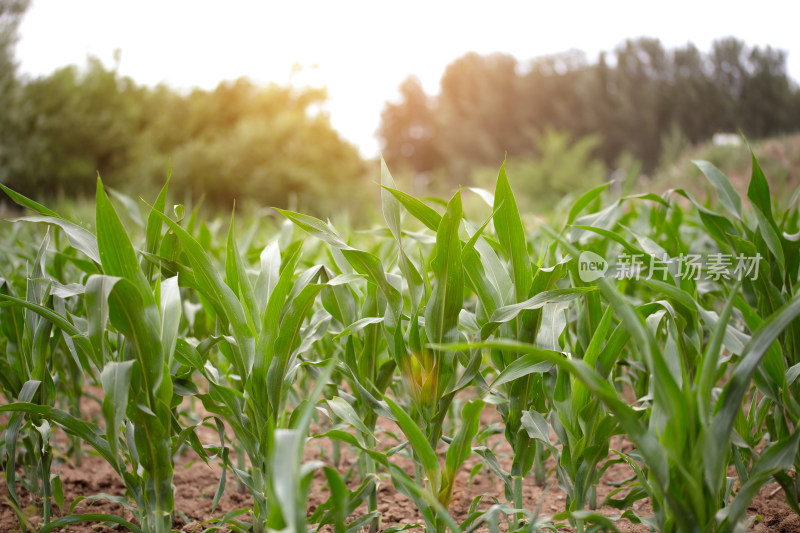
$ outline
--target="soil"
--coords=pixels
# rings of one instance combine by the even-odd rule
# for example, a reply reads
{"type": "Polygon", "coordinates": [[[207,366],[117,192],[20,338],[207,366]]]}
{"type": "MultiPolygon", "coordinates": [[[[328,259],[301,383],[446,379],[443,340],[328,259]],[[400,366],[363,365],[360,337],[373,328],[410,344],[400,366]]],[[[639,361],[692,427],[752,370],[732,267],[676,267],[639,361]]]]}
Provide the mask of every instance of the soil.
{"type": "MultiPolygon", "coordinates": [[[[222,470],[213,463],[207,465],[190,450],[176,459],[174,479],[176,512],[173,527],[182,531],[202,531],[204,521],[238,509],[251,508],[252,501],[248,493],[239,491],[234,477],[229,473],[225,491],[216,509],[212,511],[212,502],[222,470]]],[[[53,473],[58,473],[62,479],[65,505],[67,509],[76,498],[93,496],[102,493],[120,497],[125,493],[124,485],[108,464],[99,456],[85,455],[79,468],[67,461],[54,462],[53,473]]],[[[484,468],[470,480],[470,471],[479,461],[473,456],[465,464],[458,476],[450,511],[456,522],[465,520],[474,497],[484,495],[479,508],[487,510],[494,502],[494,498],[504,502],[502,482],[484,468]]],[[[763,487],[748,509],[752,521],[749,531],[766,532],[800,532],[800,518],[785,503],[783,493],[775,483],[763,487]]],[[[382,528],[404,524],[423,523],[414,503],[396,490],[387,476],[380,483],[378,509],[382,514],[382,528]]],[[[548,463],[548,477],[544,486],[537,486],[530,475],[523,490],[525,508],[532,511],[538,508],[540,516],[551,516],[565,509],[565,494],[557,486],[553,469],[555,465],[552,457],[548,463]]],[[[107,513],[132,517],[120,504],[99,499],[91,502],[84,500],[74,507],[73,513],[107,513]]],[[[607,470],[596,490],[599,502],[615,488],[610,483],[628,478],[632,473],[625,464],[615,464],[607,470]]],[[[309,513],[328,499],[324,475],[319,471],[312,485],[309,500],[309,513]]],[[[20,531],[16,515],[3,498],[0,502],[0,532],[20,531]]],[[[310,440],[306,447],[306,460],[322,458],[327,461],[331,456],[329,442],[310,440]]],[[[505,470],[510,469],[510,448],[499,434],[489,441],[505,470]]],[[[20,486],[21,505],[25,514],[35,525],[39,520],[39,510],[25,490],[20,486]]],[[[386,431],[378,434],[381,448],[396,445],[397,441],[386,435],[400,433],[391,421],[381,419],[378,425],[386,431]]],[[[95,523],[74,524],[63,530],[77,533],[125,531],[95,523]]],[[[615,523],[622,532],[647,532],[649,528],[620,519],[615,523]]],[[[344,454],[338,467],[343,474],[358,460],[355,456],[344,454]]],[[[644,517],[653,514],[648,500],[640,500],[635,506],[636,512],[644,517]]],[[[216,443],[216,433],[210,429],[199,433],[202,442],[216,443]]],[[[395,455],[392,460],[410,473],[413,466],[409,460],[395,455]]],[[[482,417],[484,425],[498,422],[497,414],[487,409],[482,417]]],[[[613,446],[628,452],[632,447],[628,442],[615,440],[613,446]]],[[[607,516],[618,515],[621,511],[605,506],[598,511],[607,516]]],[[[353,516],[367,513],[363,503],[353,516]]],[[[0,478],[0,494],[6,494],[3,478],[0,478]]],[[[87,408],[99,416],[99,406],[94,405],[87,408]]],[[[66,442],[66,437],[61,433],[56,442],[66,442]]],[[[61,516],[61,511],[54,509],[55,516],[61,516]]],[[[501,531],[506,531],[505,524],[501,523],[501,531]]],[[[323,428],[312,427],[312,433],[323,428]]]]}

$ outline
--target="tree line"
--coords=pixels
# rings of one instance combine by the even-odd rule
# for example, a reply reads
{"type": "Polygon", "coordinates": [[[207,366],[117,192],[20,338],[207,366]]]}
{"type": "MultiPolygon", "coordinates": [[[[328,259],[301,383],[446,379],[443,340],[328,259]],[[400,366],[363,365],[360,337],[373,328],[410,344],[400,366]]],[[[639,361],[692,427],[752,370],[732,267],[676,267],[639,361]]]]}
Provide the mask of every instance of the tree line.
{"type": "Polygon", "coordinates": [[[641,38],[624,42],[611,53],[601,53],[593,63],[581,52],[573,51],[523,62],[507,54],[481,55],[469,52],[449,65],[442,76],[438,95],[426,95],[419,81],[411,75],[400,86],[400,100],[384,107],[379,132],[384,157],[391,166],[421,173],[442,170],[454,179],[468,180],[472,168],[483,165],[496,166],[503,153],[513,156],[536,155],[536,138],[544,131],[568,132],[574,139],[590,136],[600,137],[594,153],[611,168],[623,153],[639,159],[646,171],[656,167],[666,140],[679,133],[690,142],[704,141],[717,132],[740,132],[750,139],[800,131],[800,90],[787,73],[786,52],[770,47],[751,47],[735,37],[717,40],[705,54],[692,44],[667,51],[658,39],[641,38]]]}
{"type": "MultiPolygon", "coordinates": [[[[604,171],[593,164],[596,158],[612,169],[622,157],[639,160],[646,171],[654,168],[676,134],[689,142],[699,142],[718,132],[742,132],[752,139],[800,130],[800,88],[787,76],[786,52],[769,47],[750,47],[736,38],[719,39],[706,54],[691,44],[667,51],[657,39],[631,39],[591,63],[583,53],[573,51],[523,62],[504,54],[466,54],[446,67],[438,95],[428,95],[412,75],[400,85],[401,100],[385,105],[379,130],[383,155],[393,170],[435,176],[445,186],[470,182],[478,167],[496,167],[505,154],[525,163],[526,182],[536,182],[529,195],[541,198],[578,187],[569,176],[591,174],[589,182],[601,179],[604,171]],[[581,164],[563,166],[566,155],[581,164]]],[[[340,137],[323,111],[325,90],[274,85],[260,86],[245,79],[223,82],[215,89],[180,92],[165,86],[145,87],[118,73],[118,62],[110,68],[93,58],[83,67],[68,66],[33,80],[19,75],[13,52],[19,22],[30,0],[0,0],[0,182],[34,198],[92,195],[98,171],[108,185],[141,194],[162,184],[171,165],[173,189],[193,203],[203,197],[212,204],[229,207],[234,198],[252,199],[261,205],[289,206],[322,215],[349,205],[363,206],[367,166],[355,147],[340,137]]]]}
{"type": "Polygon", "coordinates": [[[48,75],[26,80],[18,74],[13,54],[17,26],[28,5],[28,0],[0,0],[0,138],[0,182],[31,197],[93,195],[98,171],[108,185],[141,194],[161,186],[172,166],[172,189],[194,203],[204,196],[205,202],[228,208],[235,198],[256,201],[259,205],[290,206],[316,213],[333,212],[365,188],[353,185],[365,178],[365,164],[355,147],[336,133],[322,107],[327,97],[325,89],[255,84],[244,78],[220,83],[216,89],[180,92],[165,86],[145,87],[118,73],[118,63],[110,68],[90,57],[85,67],[67,66],[48,75]]]}

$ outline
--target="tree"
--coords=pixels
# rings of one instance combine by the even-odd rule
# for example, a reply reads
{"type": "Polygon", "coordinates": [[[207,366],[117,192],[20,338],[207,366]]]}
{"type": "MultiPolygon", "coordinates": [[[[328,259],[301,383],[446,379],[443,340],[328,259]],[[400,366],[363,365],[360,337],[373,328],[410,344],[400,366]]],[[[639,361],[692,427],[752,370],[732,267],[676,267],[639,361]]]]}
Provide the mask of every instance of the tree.
{"type": "MultiPolygon", "coordinates": [[[[645,172],[656,168],[666,141],[672,151],[686,140],[699,143],[719,131],[741,131],[753,138],[798,131],[800,120],[800,90],[787,77],[785,53],[768,47],[750,49],[741,41],[732,37],[714,42],[710,53],[703,54],[692,44],[668,52],[658,39],[644,38],[624,41],[612,54],[601,53],[595,64],[589,64],[583,53],[574,51],[543,57],[521,64],[509,55],[497,54],[483,56],[471,52],[451,62],[442,76],[440,93],[430,99],[424,96],[424,107],[411,97],[387,107],[379,134],[392,157],[404,148],[417,154],[435,152],[438,169],[448,175],[451,184],[469,182],[472,169],[483,165],[494,166],[504,156],[535,156],[531,135],[550,129],[568,133],[573,140],[599,134],[600,141],[592,150],[610,166],[624,153],[641,160],[645,172]],[[429,124],[423,131],[432,133],[413,138],[409,135],[415,120],[429,124]]],[[[404,91],[410,93],[413,86],[404,84],[404,91]]]]}
{"type": "Polygon", "coordinates": [[[673,51],[672,56],[670,98],[671,120],[679,126],[682,133],[693,143],[699,142],[711,136],[720,128],[719,105],[718,93],[710,76],[708,62],[693,44],[689,44],[673,51]]]}
{"type": "Polygon", "coordinates": [[[744,42],[738,39],[731,37],[718,40],[713,43],[710,58],[712,66],[712,78],[716,90],[717,112],[721,129],[728,131],[734,131],[740,126],[741,114],[740,107],[743,87],[748,76],[746,61],[746,48],[744,42]]]}
{"type": "Polygon", "coordinates": [[[658,160],[662,134],[668,130],[671,122],[668,117],[667,96],[667,60],[665,50],[657,39],[642,38],[635,40],[629,40],[616,49],[616,82],[619,93],[619,104],[616,121],[618,127],[625,131],[625,148],[635,156],[641,159],[647,168],[652,168],[658,160]]]}
{"type": "Polygon", "coordinates": [[[51,75],[32,80],[20,88],[21,104],[18,117],[18,140],[16,152],[8,157],[8,185],[26,195],[78,195],[93,192],[98,171],[112,186],[129,182],[123,172],[132,165],[140,131],[140,117],[145,89],[135,85],[132,80],[119,76],[115,70],[107,70],[98,59],[90,59],[86,69],[81,71],[75,67],[60,68],[51,75]]]}
{"type": "Polygon", "coordinates": [[[504,153],[519,153],[525,150],[529,140],[524,134],[526,113],[522,96],[522,84],[517,72],[518,64],[512,56],[503,54],[481,56],[475,53],[470,53],[449,64],[441,80],[441,91],[437,99],[436,112],[438,129],[436,139],[449,172],[455,178],[461,181],[468,179],[470,169],[476,165],[495,165],[504,153]]]}
{"type": "Polygon", "coordinates": [[[797,127],[795,120],[797,116],[792,100],[792,91],[786,71],[786,53],[769,47],[763,48],[756,47],[748,54],[748,76],[743,80],[741,90],[742,130],[750,137],[762,137],[775,132],[786,133],[793,127],[797,127]]]}
{"type": "Polygon", "coordinates": [[[547,128],[577,132],[586,129],[587,109],[585,105],[589,100],[584,93],[588,80],[586,55],[582,52],[573,50],[568,52],[542,57],[531,61],[527,68],[528,72],[523,79],[523,112],[526,118],[526,123],[518,128],[527,132],[532,129],[542,131],[547,128]]]}
{"type": "Polygon", "coordinates": [[[261,89],[243,78],[234,82],[221,84],[214,92],[195,91],[187,102],[189,127],[184,140],[168,154],[172,161],[174,182],[176,186],[191,193],[196,201],[204,193],[207,199],[218,205],[230,206],[235,198],[254,200],[261,204],[287,208],[291,199],[296,197],[301,210],[328,215],[348,205],[357,205],[363,189],[360,185],[366,170],[355,147],[341,139],[324,113],[311,114],[310,107],[324,102],[325,92],[315,89],[299,89],[274,85],[261,89]]]}
{"type": "Polygon", "coordinates": [[[161,85],[152,89],[138,85],[92,58],[84,70],[71,66],[19,85],[19,108],[14,149],[9,151],[3,166],[8,172],[5,181],[12,188],[34,198],[53,195],[76,196],[93,192],[98,171],[109,185],[141,195],[162,185],[170,162],[173,169],[173,191],[196,200],[205,195],[207,204],[228,209],[235,198],[256,200],[262,205],[286,207],[295,196],[301,209],[327,215],[349,205],[359,205],[365,168],[356,148],[339,137],[326,115],[318,111],[327,94],[321,89],[255,85],[246,79],[224,82],[212,91],[196,90],[185,96],[161,85]]]}
{"type": "Polygon", "coordinates": [[[401,100],[397,103],[387,103],[381,115],[379,134],[382,140],[382,154],[390,167],[397,169],[408,168],[417,173],[424,173],[432,170],[441,163],[435,140],[436,127],[434,113],[429,96],[424,91],[418,79],[410,75],[400,86],[401,100]]]}
{"type": "Polygon", "coordinates": [[[7,178],[8,160],[14,153],[19,135],[17,129],[17,112],[19,105],[19,84],[17,78],[17,65],[14,58],[14,47],[18,38],[18,27],[22,17],[30,5],[30,0],[0,0],[0,111],[0,165],[0,182],[4,182],[7,178]]]}

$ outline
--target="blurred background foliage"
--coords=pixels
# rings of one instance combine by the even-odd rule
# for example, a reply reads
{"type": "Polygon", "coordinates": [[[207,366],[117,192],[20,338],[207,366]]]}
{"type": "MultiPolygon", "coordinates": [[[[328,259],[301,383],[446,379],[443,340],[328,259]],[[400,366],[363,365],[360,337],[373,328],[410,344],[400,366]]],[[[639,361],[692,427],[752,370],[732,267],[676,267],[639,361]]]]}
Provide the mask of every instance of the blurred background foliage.
{"type": "MultiPolygon", "coordinates": [[[[594,62],[577,50],[523,62],[505,54],[483,55],[469,53],[453,61],[444,71],[438,94],[428,95],[414,75],[401,82],[399,100],[385,104],[378,133],[383,155],[402,187],[418,195],[443,193],[461,185],[483,186],[495,175],[505,153],[512,183],[526,209],[547,209],[564,196],[617,176],[630,188],[639,183],[691,186],[699,172],[677,162],[701,150],[719,151],[704,157],[724,159],[725,148],[707,143],[715,133],[740,131],[750,140],[777,138],[785,160],[796,161],[799,148],[790,135],[800,132],[800,88],[788,77],[785,52],[771,47],[751,47],[736,38],[718,39],[706,53],[692,45],[666,50],[657,39],[643,38],[623,42],[611,53],[601,53],[594,62]]],[[[13,52],[19,21],[29,5],[27,0],[0,0],[0,182],[31,197],[70,201],[92,192],[98,171],[109,186],[146,197],[164,182],[170,165],[178,200],[228,210],[233,202],[290,207],[321,216],[345,213],[371,217],[379,195],[370,185],[377,175],[376,161],[366,159],[332,127],[325,110],[326,94],[323,89],[280,85],[259,86],[245,79],[222,82],[215,90],[182,92],[165,86],[143,87],[118,73],[119,59],[110,67],[91,57],[85,66],[64,67],[47,76],[31,79],[18,75],[13,52]]],[[[773,179],[791,186],[798,176],[790,165],[773,179]]]]}
{"type": "Polygon", "coordinates": [[[0,10],[2,41],[0,68],[3,134],[0,143],[0,182],[28,196],[62,198],[93,194],[98,171],[108,185],[141,195],[162,185],[171,164],[173,171],[173,187],[190,203],[204,198],[211,206],[229,208],[234,198],[263,205],[290,206],[315,213],[324,213],[358,201],[366,166],[355,147],[341,138],[320,108],[326,99],[326,90],[306,87],[258,86],[245,79],[221,83],[214,91],[194,90],[185,95],[166,86],[144,87],[118,74],[117,64],[110,69],[91,57],[85,67],[68,66],[42,78],[24,79],[17,75],[12,52],[17,23],[26,7],[26,1],[2,0],[0,10]]]}
{"type": "Polygon", "coordinates": [[[521,182],[520,191],[544,204],[560,193],[588,188],[598,180],[598,162],[607,174],[637,168],[649,175],[663,173],[690,147],[709,140],[715,133],[740,132],[752,140],[800,132],[800,89],[787,73],[785,52],[769,47],[750,47],[734,37],[715,41],[710,52],[704,53],[691,44],[667,51],[657,39],[641,38],[624,42],[611,54],[603,53],[592,63],[581,52],[573,51],[523,62],[503,53],[485,56],[469,53],[450,64],[443,75],[439,94],[427,95],[416,78],[410,77],[400,85],[401,98],[385,107],[379,132],[386,161],[398,174],[402,170],[424,181],[428,175],[446,175],[458,183],[473,183],[476,176],[485,176],[487,171],[475,171],[481,167],[497,168],[499,155],[506,153],[510,160],[509,173],[521,182]]]}

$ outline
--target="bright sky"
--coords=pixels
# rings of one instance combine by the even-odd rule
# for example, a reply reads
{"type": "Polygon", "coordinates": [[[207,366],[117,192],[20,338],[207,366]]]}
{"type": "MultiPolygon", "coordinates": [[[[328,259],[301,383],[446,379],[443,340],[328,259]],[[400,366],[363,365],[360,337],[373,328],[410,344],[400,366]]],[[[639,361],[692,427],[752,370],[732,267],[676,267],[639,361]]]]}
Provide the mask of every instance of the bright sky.
{"type": "Polygon", "coordinates": [[[714,39],[734,35],[750,45],[771,45],[788,51],[789,71],[794,79],[800,79],[800,39],[790,1],[762,0],[757,6],[751,2],[686,0],[659,1],[573,0],[521,1],[497,0],[493,2],[409,0],[403,2],[369,1],[284,1],[127,0],[34,0],[22,23],[17,53],[22,74],[45,75],[66,64],[84,65],[87,55],[97,56],[108,66],[112,66],[114,49],[122,50],[120,72],[143,84],[153,85],[162,82],[179,89],[213,88],[222,80],[246,76],[258,82],[288,83],[294,63],[306,69],[292,79],[294,83],[328,86],[330,99],[327,108],[334,126],[366,156],[377,155],[379,145],[375,135],[385,101],[397,99],[399,83],[410,73],[418,76],[429,93],[437,93],[439,80],[447,64],[469,51],[510,53],[522,60],[572,49],[585,50],[593,61],[601,50],[611,51],[627,38],[642,36],[658,37],[667,48],[691,42],[706,52],[714,39]]]}

